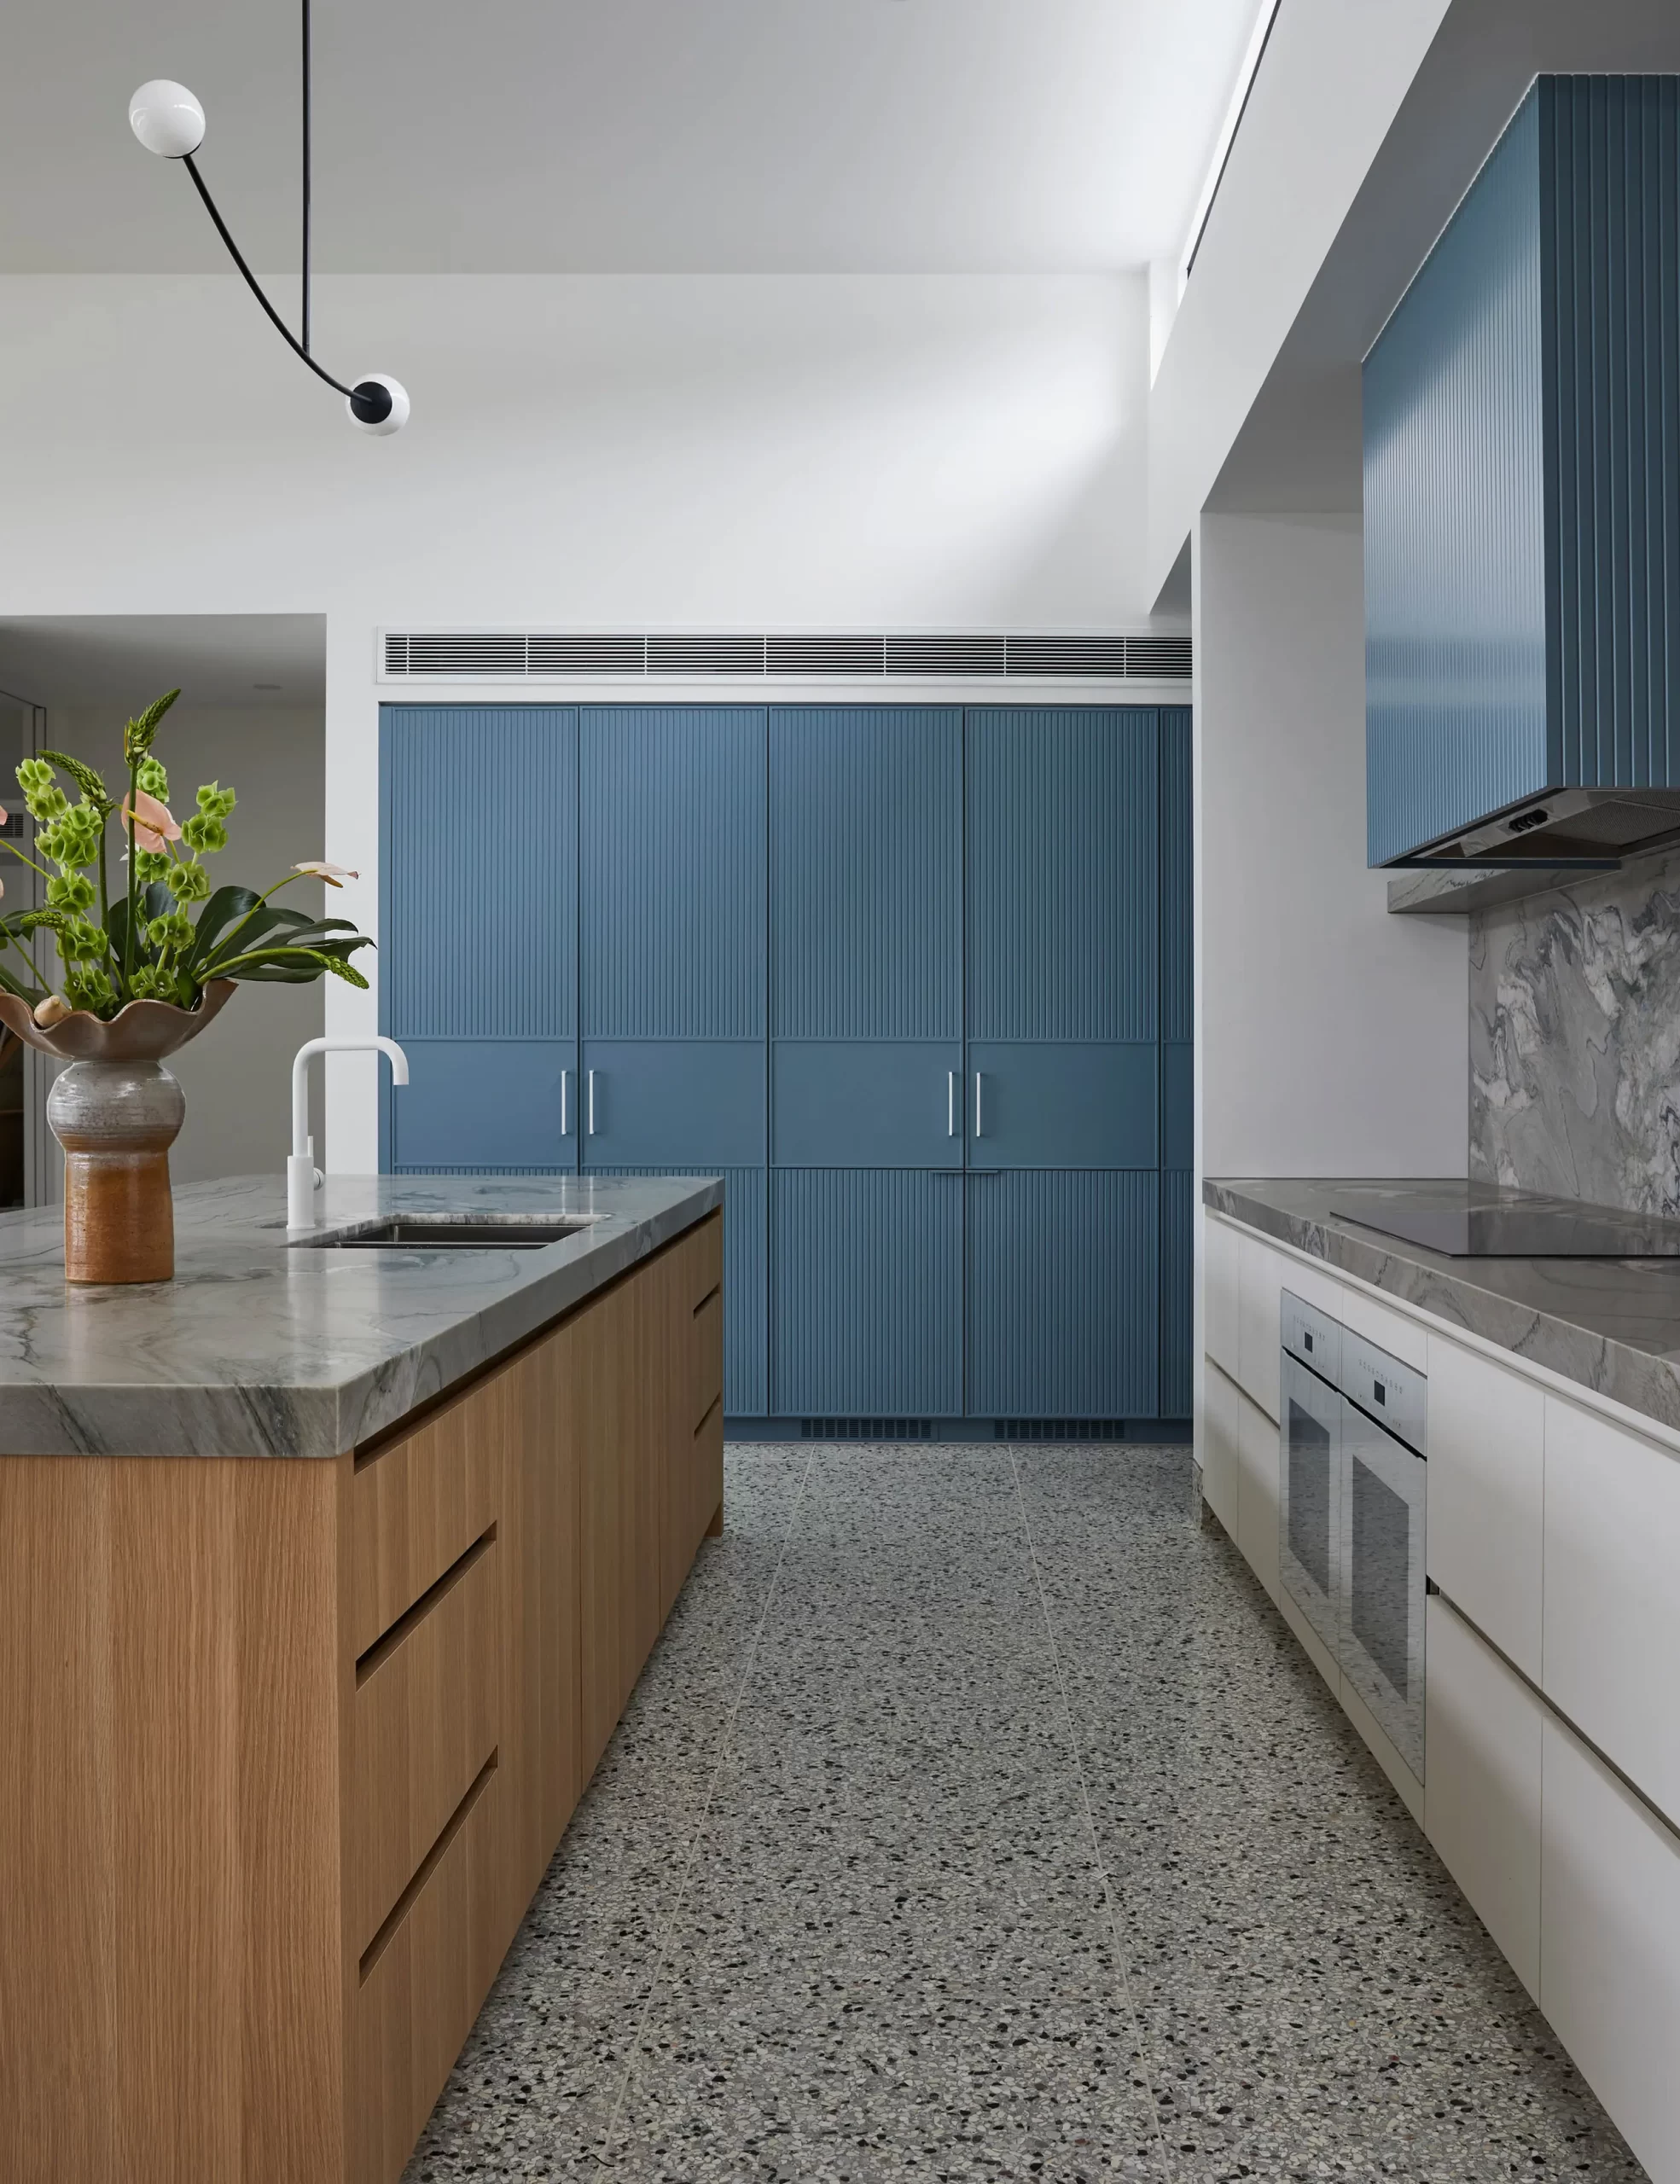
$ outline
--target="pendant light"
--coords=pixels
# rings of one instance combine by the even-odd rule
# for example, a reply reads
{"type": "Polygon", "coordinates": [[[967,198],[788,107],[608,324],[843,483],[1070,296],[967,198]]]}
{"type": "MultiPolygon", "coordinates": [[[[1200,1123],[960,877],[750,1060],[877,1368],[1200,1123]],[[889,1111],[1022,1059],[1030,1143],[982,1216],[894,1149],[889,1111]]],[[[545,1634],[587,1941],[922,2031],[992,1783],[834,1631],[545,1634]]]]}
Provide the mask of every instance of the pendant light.
{"type": "Polygon", "coordinates": [[[369,374],[349,386],[337,380],[316,360],[311,347],[311,0],[302,0],[302,282],[301,339],[292,333],[252,272],[214,202],[194,160],[206,134],[203,106],[184,85],[166,78],[142,84],[129,102],[129,121],[136,138],[147,151],[183,165],[217,230],[247,285],[283,339],[311,371],[345,397],[347,413],[360,430],[382,436],[398,431],[410,416],[409,396],[399,381],[384,374],[369,374]]]}

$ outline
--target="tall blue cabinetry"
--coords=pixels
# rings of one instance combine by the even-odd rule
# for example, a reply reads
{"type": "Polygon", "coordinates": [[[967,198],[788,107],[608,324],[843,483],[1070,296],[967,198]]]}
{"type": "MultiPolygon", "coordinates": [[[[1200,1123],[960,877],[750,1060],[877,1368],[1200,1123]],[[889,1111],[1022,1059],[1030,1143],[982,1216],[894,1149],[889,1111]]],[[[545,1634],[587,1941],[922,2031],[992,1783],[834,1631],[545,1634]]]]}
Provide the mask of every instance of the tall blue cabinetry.
{"type": "Polygon", "coordinates": [[[1190,1180],[1189,713],[1170,708],[615,706],[384,709],[382,1025],[411,1051],[411,1084],[388,1099],[382,1155],[393,1170],[723,1172],[727,1179],[728,1407],[732,1415],[828,1420],[1142,1420],[1189,1414],[1190,1180]]]}
{"type": "Polygon", "coordinates": [[[732,1415],[762,1415],[766,1403],[765,711],[760,707],[585,707],[579,717],[579,895],[580,1146],[583,1170],[596,1173],[723,1172],[726,1179],[726,1401],[732,1415]]]}
{"type": "Polygon", "coordinates": [[[979,1415],[1119,1419],[1157,1415],[1159,1327],[1159,716],[1153,709],[971,712],[968,740],[968,1409],[979,1415]]]}
{"type": "Polygon", "coordinates": [[[381,1139],[382,1165],[398,1173],[456,1170],[526,1173],[577,1166],[578,714],[567,707],[384,707],[381,714],[381,1028],[402,1044],[411,1060],[410,1083],[399,1102],[387,1100],[381,1139]]]}
{"type": "Polygon", "coordinates": [[[952,1417],[963,1411],[962,713],[959,708],[777,708],[771,718],[772,1409],[782,1415],[952,1417]]]}

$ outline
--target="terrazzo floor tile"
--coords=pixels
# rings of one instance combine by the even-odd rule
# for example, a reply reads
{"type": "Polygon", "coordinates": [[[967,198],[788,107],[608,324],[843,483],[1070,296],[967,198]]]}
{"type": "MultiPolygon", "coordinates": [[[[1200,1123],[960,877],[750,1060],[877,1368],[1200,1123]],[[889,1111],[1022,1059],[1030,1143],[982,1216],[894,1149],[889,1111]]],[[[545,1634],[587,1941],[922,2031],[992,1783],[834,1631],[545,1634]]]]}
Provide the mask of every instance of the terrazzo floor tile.
{"type": "Polygon", "coordinates": [[[1483,2184],[1515,2175],[1636,2184],[1642,2173],[1224,1535],[1196,1521],[1185,1449],[758,1444],[728,1451],[728,1530],[704,1551],[410,2167],[410,2184],[470,2177],[866,2184],[900,2177],[1206,2184],[1261,2178],[1483,2184]]]}

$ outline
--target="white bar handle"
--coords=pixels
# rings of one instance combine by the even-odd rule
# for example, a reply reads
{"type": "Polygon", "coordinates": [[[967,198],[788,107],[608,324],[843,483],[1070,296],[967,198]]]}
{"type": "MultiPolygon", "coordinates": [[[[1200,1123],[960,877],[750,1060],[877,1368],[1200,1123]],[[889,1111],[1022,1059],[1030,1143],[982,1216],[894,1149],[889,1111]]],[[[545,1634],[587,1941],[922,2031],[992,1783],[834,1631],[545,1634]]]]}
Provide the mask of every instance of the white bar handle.
{"type": "Polygon", "coordinates": [[[590,1136],[594,1136],[596,1130],[596,1071],[591,1067],[587,1073],[587,1130],[590,1136]]]}
{"type": "Polygon", "coordinates": [[[561,1096],[560,1135],[563,1139],[571,1134],[568,1125],[568,1094],[570,1072],[569,1069],[563,1068],[561,1073],[561,1096]]]}
{"type": "Polygon", "coordinates": [[[982,1111],[982,1073],[976,1071],[974,1078],[975,1090],[975,1136],[977,1139],[983,1136],[982,1111]]]}
{"type": "Polygon", "coordinates": [[[954,1137],[956,1134],[956,1116],[957,1072],[948,1072],[948,1136],[954,1137]]]}

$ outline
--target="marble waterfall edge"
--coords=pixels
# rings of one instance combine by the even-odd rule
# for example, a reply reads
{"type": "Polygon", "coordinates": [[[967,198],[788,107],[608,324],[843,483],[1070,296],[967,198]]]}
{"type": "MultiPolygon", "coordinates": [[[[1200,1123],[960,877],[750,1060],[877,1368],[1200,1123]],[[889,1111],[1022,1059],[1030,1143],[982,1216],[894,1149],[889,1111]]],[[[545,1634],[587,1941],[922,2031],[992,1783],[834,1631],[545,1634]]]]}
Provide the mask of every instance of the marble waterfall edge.
{"type": "Polygon", "coordinates": [[[321,1228],[345,1228],[389,1212],[593,1216],[592,1226],[548,1247],[516,1251],[340,1251],[288,1246],[283,1180],[279,1175],[189,1186],[176,1192],[177,1272],[172,1284],[70,1288],[65,1280],[61,1211],[56,1206],[0,1216],[0,1454],[336,1457],[511,1350],[723,1204],[724,1185],[717,1177],[329,1177],[319,1195],[321,1228]]]}

